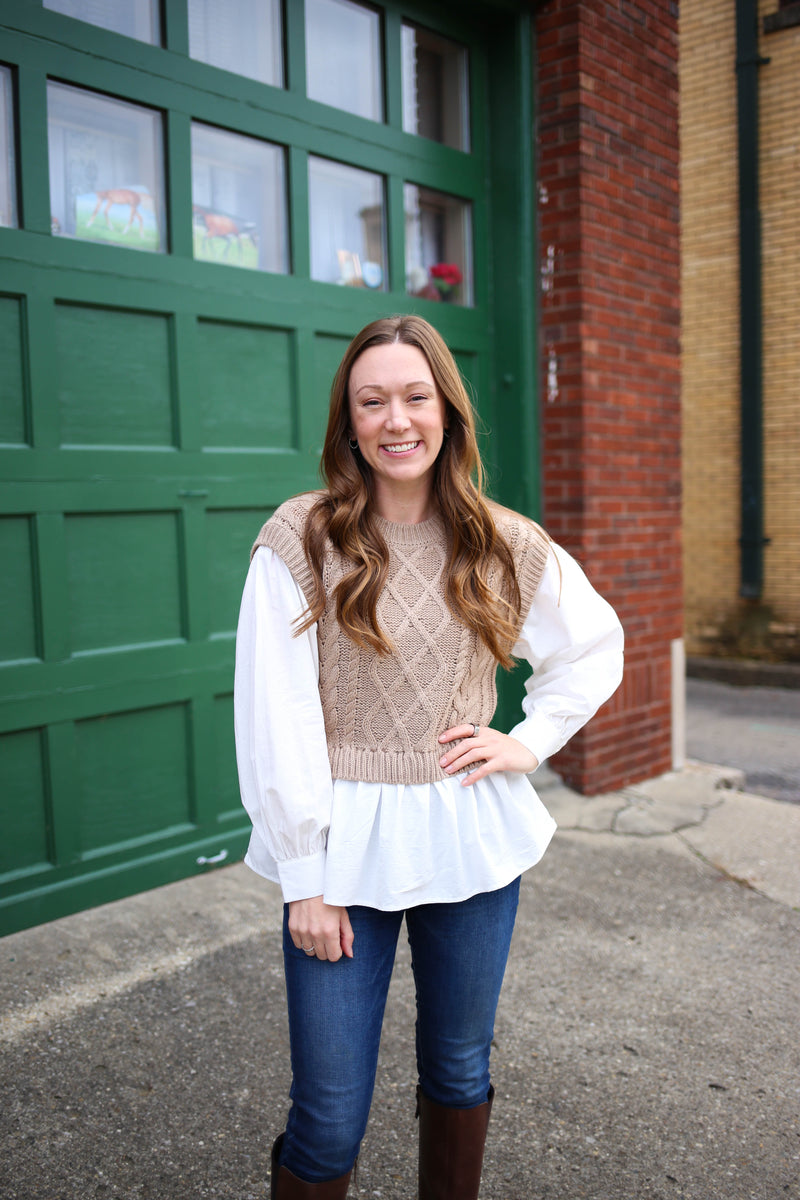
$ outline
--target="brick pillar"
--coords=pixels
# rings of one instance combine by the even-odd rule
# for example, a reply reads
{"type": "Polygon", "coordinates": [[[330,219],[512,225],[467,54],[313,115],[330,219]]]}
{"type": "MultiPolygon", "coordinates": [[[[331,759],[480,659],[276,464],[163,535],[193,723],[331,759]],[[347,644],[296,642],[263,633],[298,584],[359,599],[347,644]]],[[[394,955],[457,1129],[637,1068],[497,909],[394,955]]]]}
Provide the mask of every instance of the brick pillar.
{"type": "Polygon", "coordinates": [[[544,521],[552,536],[577,557],[598,589],[617,609],[626,631],[626,673],[620,692],[553,762],[568,783],[588,795],[614,789],[671,769],[671,642],[682,636],[679,343],[679,258],[677,4],[662,0],[548,0],[537,10],[540,252],[543,282],[541,328],[544,521]]]}

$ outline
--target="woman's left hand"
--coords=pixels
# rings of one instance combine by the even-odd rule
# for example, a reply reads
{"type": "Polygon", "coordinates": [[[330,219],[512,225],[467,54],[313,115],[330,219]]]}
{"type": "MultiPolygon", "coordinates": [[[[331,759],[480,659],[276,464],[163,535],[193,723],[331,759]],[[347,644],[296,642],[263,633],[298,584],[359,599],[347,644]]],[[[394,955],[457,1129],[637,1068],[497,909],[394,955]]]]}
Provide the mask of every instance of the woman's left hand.
{"type": "Polygon", "coordinates": [[[440,760],[440,765],[449,775],[465,770],[475,763],[481,763],[461,781],[463,786],[469,786],[492,773],[502,771],[530,773],[540,764],[535,755],[516,739],[486,726],[479,726],[477,735],[473,734],[474,726],[469,723],[447,729],[437,740],[441,743],[447,743],[457,739],[465,739],[452,749],[446,752],[440,760]]]}

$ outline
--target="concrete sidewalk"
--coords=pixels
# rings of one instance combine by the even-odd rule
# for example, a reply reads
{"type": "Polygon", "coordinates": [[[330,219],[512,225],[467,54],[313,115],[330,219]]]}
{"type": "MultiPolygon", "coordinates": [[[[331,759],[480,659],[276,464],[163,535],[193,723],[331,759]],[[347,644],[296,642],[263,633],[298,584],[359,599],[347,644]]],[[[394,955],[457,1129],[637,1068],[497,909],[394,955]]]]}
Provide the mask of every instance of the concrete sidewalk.
{"type": "MultiPolygon", "coordinates": [[[[581,799],[544,768],[535,780],[561,829],[542,863],[524,878],[518,923],[496,1028],[493,1073],[497,1093],[481,1193],[484,1200],[774,1200],[800,1196],[800,807],[739,793],[736,772],[694,765],[647,785],[597,799],[581,799]]],[[[279,931],[280,897],[240,864],[0,940],[2,1200],[86,1200],[97,1197],[261,1199],[270,1143],[286,1115],[289,1076],[279,931]]],[[[416,1195],[413,1042],[414,1000],[406,946],[401,944],[387,1012],[376,1095],[354,1196],[407,1200],[416,1195]]]]}

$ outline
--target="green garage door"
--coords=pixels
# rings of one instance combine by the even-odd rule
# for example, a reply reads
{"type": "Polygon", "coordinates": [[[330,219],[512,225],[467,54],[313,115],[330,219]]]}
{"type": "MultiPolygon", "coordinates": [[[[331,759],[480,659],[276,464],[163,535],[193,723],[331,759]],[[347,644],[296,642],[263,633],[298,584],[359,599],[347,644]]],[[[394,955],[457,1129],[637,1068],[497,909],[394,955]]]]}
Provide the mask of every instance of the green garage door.
{"type": "Polygon", "coordinates": [[[351,334],[378,314],[415,310],[434,322],[454,348],[492,434],[496,490],[508,503],[532,511],[536,487],[529,25],[512,5],[364,5],[341,0],[169,0],[105,0],[5,0],[0,10],[0,543],[4,566],[0,608],[0,931],[6,932],[236,859],[246,844],[248,826],[239,802],[232,736],[232,665],[238,605],[250,543],[265,517],[289,494],[315,485],[331,375],[351,334]]]}

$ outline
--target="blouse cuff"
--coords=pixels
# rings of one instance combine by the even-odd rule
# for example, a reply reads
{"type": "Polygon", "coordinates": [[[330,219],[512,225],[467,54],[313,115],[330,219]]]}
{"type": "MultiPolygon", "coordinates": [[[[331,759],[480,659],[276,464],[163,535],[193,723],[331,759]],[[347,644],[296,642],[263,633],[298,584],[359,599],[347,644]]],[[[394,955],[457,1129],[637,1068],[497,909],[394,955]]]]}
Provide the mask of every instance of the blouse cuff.
{"type": "Polygon", "coordinates": [[[300,858],[277,862],[279,880],[285,903],[323,895],[324,890],[324,880],[327,850],[324,848],[314,854],[300,858]]]}
{"type": "Polygon", "coordinates": [[[537,759],[540,764],[560,749],[565,741],[562,731],[543,714],[535,712],[509,731],[509,735],[524,745],[537,759]]]}

